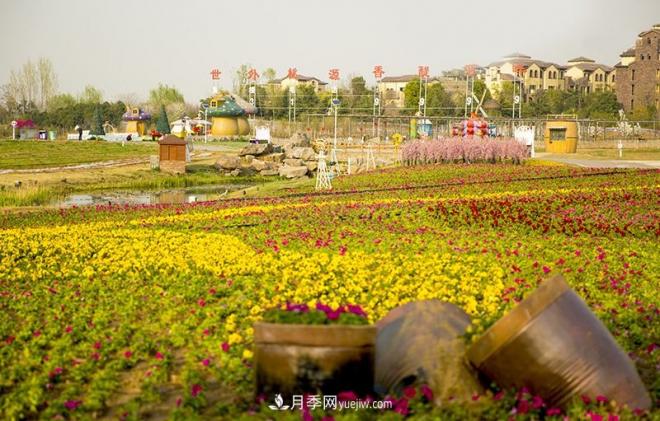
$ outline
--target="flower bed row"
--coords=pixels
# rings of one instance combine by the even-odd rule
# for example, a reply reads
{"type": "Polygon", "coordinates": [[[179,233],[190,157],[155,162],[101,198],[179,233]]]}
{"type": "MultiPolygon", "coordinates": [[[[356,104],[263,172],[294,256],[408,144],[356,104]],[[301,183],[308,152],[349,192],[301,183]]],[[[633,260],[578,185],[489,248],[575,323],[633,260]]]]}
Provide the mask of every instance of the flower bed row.
{"type": "Polygon", "coordinates": [[[511,161],[518,164],[529,156],[526,145],[512,138],[465,138],[455,137],[430,140],[413,140],[404,144],[401,149],[402,161],[408,164],[423,164],[445,162],[464,162],[468,163],[485,162],[496,163],[494,162],[511,161]]]}

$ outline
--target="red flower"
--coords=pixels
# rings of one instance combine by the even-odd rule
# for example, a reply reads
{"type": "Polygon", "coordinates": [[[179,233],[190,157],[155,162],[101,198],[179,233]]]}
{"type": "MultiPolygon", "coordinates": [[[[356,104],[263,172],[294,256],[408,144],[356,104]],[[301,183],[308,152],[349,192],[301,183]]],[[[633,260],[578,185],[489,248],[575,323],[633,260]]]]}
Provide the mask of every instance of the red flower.
{"type": "Polygon", "coordinates": [[[164,355],[161,352],[157,351],[154,356],[154,358],[159,359],[157,360],[162,360],[164,359],[164,355]]]}
{"type": "Polygon", "coordinates": [[[204,307],[206,305],[206,301],[204,299],[200,298],[197,303],[200,307],[204,307]]]}
{"type": "Polygon", "coordinates": [[[124,352],[124,356],[126,359],[130,359],[133,354],[132,351],[128,350],[124,352]]]}
{"type": "Polygon", "coordinates": [[[221,348],[223,352],[228,352],[230,348],[230,345],[226,342],[224,342],[221,344],[221,348]]]}
{"type": "Polygon", "coordinates": [[[431,402],[433,401],[433,391],[428,385],[424,384],[420,386],[420,392],[422,395],[426,400],[426,401],[431,402]]]}
{"type": "Polygon", "coordinates": [[[191,396],[194,397],[198,396],[201,392],[202,390],[202,386],[198,384],[193,384],[191,388],[191,396]]]}
{"type": "Polygon", "coordinates": [[[209,366],[210,364],[210,360],[211,359],[207,358],[203,360],[202,361],[202,365],[205,366],[209,366]]]}
{"type": "Polygon", "coordinates": [[[601,395],[598,395],[596,398],[596,402],[601,403],[607,403],[608,401],[608,400],[605,396],[601,395]]]}
{"type": "Polygon", "coordinates": [[[551,270],[549,267],[545,266],[543,266],[543,272],[546,274],[552,271],[551,270]]]}
{"type": "Polygon", "coordinates": [[[409,413],[408,402],[406,399],[400,399],[395,406],[394,411],[395,412],[405,416],[409,413]]]}
{"type": "Polygon", "coordinates": [[[338,400],[341,401],[350,401],[357,400],[357,395],[352,391],[342,391],[344,392],[339,392],[337,395],[338,400]]]}
{"type": "Polygon", "coordinates": [[[15,337],[13,336],[9,336],[5,341],[7,345],[11,345],[15,340],[15,337]]]}
{"type": "Polygon", "coordinates": [[[103,344],[99,341],[96,341],[93,346],[95,350],[96,349],[101,349],[102,345],[103,344]]]}
{"type": "Polygon", "coordinates": [[[532,400],[532,407],[535,409],[539,409],[544,406],[544,404],[543,400],[540,396],[536,395],[538,396],[534,396],[532,400]]]}
{"type": "Polygon", "coordinates": [[[493,396],[493,400],[495,401],[499,401],[500,400],[504,397],[505,393],[504,391],[499,391],[493,396]]]}
{"type": "Polygon", "coordinates": [[[526,400],[520,400],[516,408],[516,413],[521,414],[526,414],[529,410],[529,402],[526,400]]]}
{"type": "Polygon", "coordinates": [[[65,332],[67,333],[71,333],[73,329],[72,330],[72,326],[68,325],[67,327],[66,325],[65,332]]]}
{"type": "Polygon", "coordinates": [[[405,397],[409,399],[411,399],[415,397],[416,393],[415,387],[409,386],[405,388],[404,387],[403,392],[405,397]]]}
{"type": "Polygon", "coordinates": [[[477,393],[474,393],[471,398],[473,402],[474,401],[478,401],[480,397],[481,396],[477,393]]]}

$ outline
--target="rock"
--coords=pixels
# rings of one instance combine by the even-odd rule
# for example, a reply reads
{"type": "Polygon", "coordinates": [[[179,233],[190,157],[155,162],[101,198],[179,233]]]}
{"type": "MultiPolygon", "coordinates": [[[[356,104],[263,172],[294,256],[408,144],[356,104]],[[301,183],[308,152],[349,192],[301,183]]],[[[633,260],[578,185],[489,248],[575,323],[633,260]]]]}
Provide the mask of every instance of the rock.
{"type": "Polygon", "coordinates": [[[276,169],[264,169],[259,172],[260,175],[265,176],[275,176],[279,175],[279,171],[276,169]]]}
{"type": "Polygon", "coordinates": [[[295,133],[289,138],[288,143],[292,146],[299,146],[306,147],[310,146],[310,141],[308,137],[305,133],[295,133]]]}
{"type": "Polygon", "coordinates": [[[471,402],[471,398],[474,393],[482,393],[483,389],[474,370],[464,362],[466,349],[462,336],[470,324],[470,317],[461,309],[455,305],[437,300],[428,300],[408,303],[392,310],[382,319],[377,322],[378,331],[376,343],[375,378],[375,389],[377,393],[388,394],[401,394],[405,387],[411,385],[418,386],[425,384],[432,388],[435,405],[441,405],[453,399],[459,402],[471,402]]]}
{"type": "Polygon", "coordinates": [[[293,147],[289,145],[283,147],[283,152],[286,160],[287,159],[292,159],[294,158],[293,151],[294,147],[293,147]]]}
{"type": "Polygon", "coordinates": [[[214,165],[216,169],[223,170],[233,170],[241,166],[241,162],[239,158],[234,156],[223,156],[218,159],[214,165]]]}
{"type": "Polygon", "coordinates": [[[246,146],[239,152],[239,156],[251,155],[255,156],[259,156],[271,153],[273,150],[273,146],[269,142],[265,144],[250,144],[246,146]]]}
{"type": "Polygon", "coordinates": [[[284,159],[284,165],[292,167],[299,167],[304,165],[303,160],[301,159],[284,159]]]}
{"type": "Polygon", "coordinates": [[[252,155],[245,155],[240,158],[242,168],[243,167],[250,167],[254,158],[254,156],[252,155]]]}
{"type": "Polygon", "coordinates": [[[267,169],[267,163],[261,160],[255,159],[253,159],[251,163],[251,168],[252,168],[257,171],[261,171],[267,169]]]}
{"type": "Polygon", "coordinates": [[[309,171],[315,171],[318,167],[318,161],[306,161],[305,164],[309,171]]]}
{"type": "Polygon", "coordinates": [[[315,159],[316,155],[313,148],[309,147],[294,147],[292,150],[292,154],[293,158],[295,158],[302,159],[306,161],[315,159]]]}
{"type": "Polygon", "coordinates": [[[283,177],[290,178],[302,177],[307,174],[308,170],[307,166],[283,166],[279,168],[279,175],[283,177]]]}
{"type": "Polygon", "coordinates": [[[260,159],[267,162],[274,162],[279,163],[283,162],[283,161],[285,157],[284,153],[274,153],[266,155],[260,156],[260,159]]]}
{"type": "Polygon", "coordinates": [[[229,173],[231,174],[229,175],[234,176],[239,176],[241,174],[241,170],[239,169],[235,169],[229,173]]]}

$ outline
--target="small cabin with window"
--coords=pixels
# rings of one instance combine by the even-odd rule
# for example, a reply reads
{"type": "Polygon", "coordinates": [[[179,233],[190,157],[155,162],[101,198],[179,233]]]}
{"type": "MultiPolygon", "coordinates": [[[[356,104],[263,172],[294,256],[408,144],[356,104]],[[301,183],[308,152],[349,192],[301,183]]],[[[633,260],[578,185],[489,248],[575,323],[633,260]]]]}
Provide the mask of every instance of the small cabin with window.
{"type": "Polygon", "coordinates": [[[577,139],[578,135],[577,120],[569,118],[558,118],[556,119],[548,120],[545,125],[544,138],[546,148],[546,152],[553,153],[575,153],[577,146],[577,139]]]}
{"type": "Polygon", "coordinates": [[[159,166],[161,171],[163,171],[175,174],[182,174],[186,172],[187,152],[188,142],[173,135],[167,135],[159,140],[159,166]]]}

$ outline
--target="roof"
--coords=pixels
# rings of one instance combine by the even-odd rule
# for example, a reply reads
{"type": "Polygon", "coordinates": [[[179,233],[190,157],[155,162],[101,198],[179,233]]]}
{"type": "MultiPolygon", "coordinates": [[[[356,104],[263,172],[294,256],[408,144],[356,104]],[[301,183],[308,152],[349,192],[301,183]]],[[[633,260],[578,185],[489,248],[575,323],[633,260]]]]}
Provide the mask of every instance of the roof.
{"type": "Polygon", "coordinates": [[[530,59],[531,59],[531,56],[518,52],[514,52],[504,56],[502,57],[506,59],[509,58],[530,59]]]}
{"type": "Polygon", "coordinates": [[[186,145],[187,143],[186,141],[182,139],[170,134],[163,137],[158,141],[159,145],[186,145]]]}
{"type": "Polygon", "coordinates": [[[613,68],[609,66],[603,64],[593,63],[581,63],[569,66],[569,67],[573,68],[574,67],[579,69],[583,71],[590,71],[588,72],[594,71],[598,69],[600,69],[606,72],[609,72],[613,70],[613,68]]]}
{"type": "Polygon", "coordinates": [[[633,48],[629,48],[629,49],[620,54],[620,57],[635,57],[635,49],[633,48]]]}
{"type": "Polygon", "coordinates": [[[650,33],[656,32],[654,33],[660,33],[660,24],[656,24],[649,30],[644,31],[639,34],[638,37],[642,37],[650,33]]]}
{"type": "MultiPolygon", "coordinates": [[[[316,81],[320,85],[327,85],[327,82],[324,82],[319,79],[315,77],[307,76],[301,74],[297,74],[296,80],[304,82],[311,81],[316,81]]],[[[285,80],[290,78],[287,76],[281,78],[272,80],[272,83],[280,83],[285,80]]]]}
{"type": "Polygon", "coordinates": [[[409,82],[413,80],[419,79],[419,75],[403,75],[399,76],[391,76],[383,77],[380,81],[384,83],[393,82],[409,82]]]}
{"type": "Polygon", "coordinates": [[[519,64],[528,67],[534,64],[538,66],[543,69],[551,66],[555,66],[559,69],[565,69],[568,67],[566,66],[555,63],[532,59],[526,58],[511,58],[513,59],[508,59],[491,63],[485,67],[501,67],[504,63],[519,64]]]}
{"type": "Polygon", "coordinates": [[[568,63],[578,63],[580,62],[593,63],[596,61],[594,60],[583,56],[579,56],[581,57],[578,57],[568,60],[568,63]]]}

